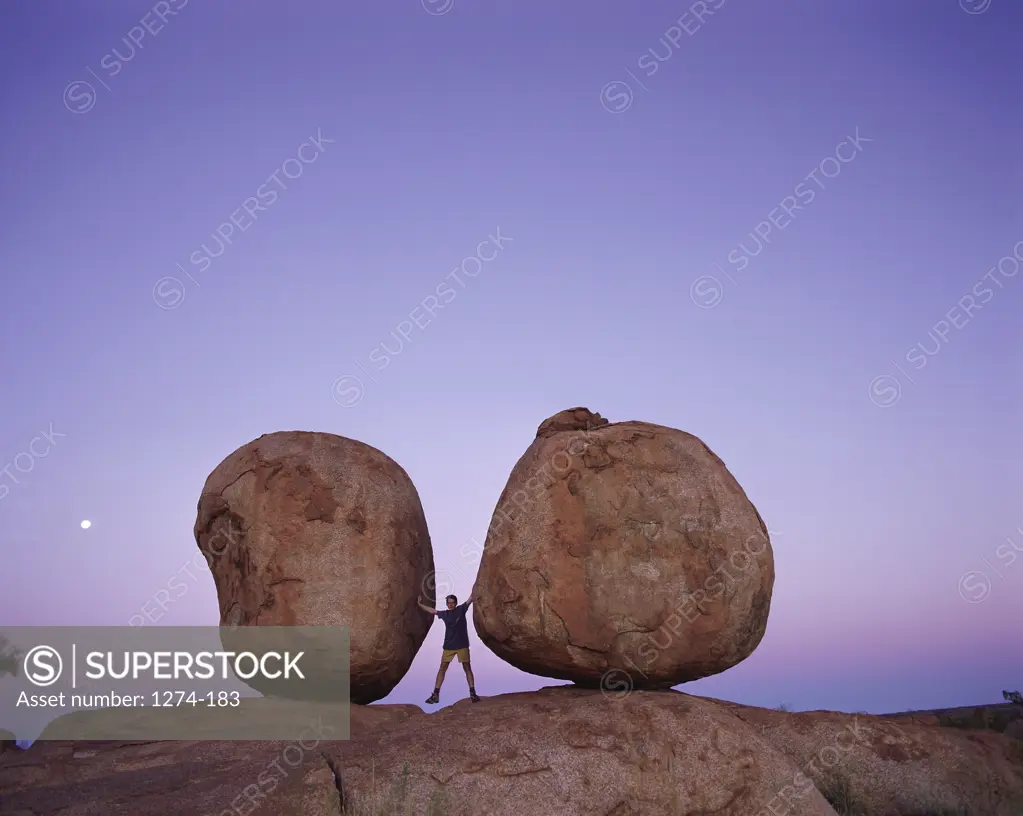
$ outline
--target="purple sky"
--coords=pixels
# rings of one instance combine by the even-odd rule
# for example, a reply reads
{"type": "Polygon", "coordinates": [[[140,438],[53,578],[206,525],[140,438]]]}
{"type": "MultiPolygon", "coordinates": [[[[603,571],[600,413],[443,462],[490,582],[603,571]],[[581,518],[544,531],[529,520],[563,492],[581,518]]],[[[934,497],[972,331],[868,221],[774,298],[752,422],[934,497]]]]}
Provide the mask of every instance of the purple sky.
{"type": "MultiPolygon", "coordinates": [[[[464,598],[476,569],[460,552],[482,538],[508,474],[546,416],[582,404],[614,421],[645,420],[696,433],[726,462],[773,531],[777,575],[767,636],[747,662],[683,689],[757,705],[880,711],[999,702],[1002,689],[1022,686],[1023,548],[1020,315],[1023,224],[1019,39],[1023,8],[1009,0],[821,0],[668,2],[375,3],[149,2],[54,4],[6,0],[0,33],[3,197],[0,429],[0,612],[3,624],[125,624],[193,558],[196,501],[207,474],[236,447],[272,430],[323,430],[365,441],[396,459],[418,485],[438,562],[464,598]]],[[[498,661],[471,632],[479,692],[489,694],[550,684],[498,661]]],[[[217,624],[215,585],[204,568],[159,623],[217,624]]],[[[421,702],[430,691],[443,633],[438,622],[391,702],[421,702]]],[[[466,695],[461,673],[450,673],[444,702],[466,695]]]]}

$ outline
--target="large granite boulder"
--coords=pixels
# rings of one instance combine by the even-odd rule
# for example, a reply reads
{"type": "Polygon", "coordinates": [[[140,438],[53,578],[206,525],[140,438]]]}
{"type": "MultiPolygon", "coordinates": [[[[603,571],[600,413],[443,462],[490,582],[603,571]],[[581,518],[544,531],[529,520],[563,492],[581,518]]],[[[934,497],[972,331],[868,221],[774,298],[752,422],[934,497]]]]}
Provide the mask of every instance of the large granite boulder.
{"type": "MultiPolygon", "coordinates": [[[[216,583],[222,626],[345,626],[350,628],[350,685],[337,683],[358,704],[384,698],[406,674],[434,619],[417,607],[417,600],[434,568],[431,542],[419,496],[409,476],[395,461],[369,445],[332,434],[294,431],[267,434],[233,452],[209,476],[200,497],[194,532],[199,548],[205,553],[216,583]]],[[[258,678],[247,682],[255,688],[277,694],[303,696],[302,688],[260,687],[258,678]]],[[[322,659],[318,689],[331,688],[329,659],[322,659]]]]}
{"type": "Polygon", "coordinates": [[[742,661],[757,647],[765,632],[774,581],[773,556],[766,525],[724,463],[698,438],[682,431],[643,422],[612,423],[584,408],[574,408],[543,421],[534,440],[513,469],[490,525],[475,586],[474,624],[482,641],[500,657],[523,671],[591,686],[626,683],[630,688],[663,688],[718,673],[742,661]]]}

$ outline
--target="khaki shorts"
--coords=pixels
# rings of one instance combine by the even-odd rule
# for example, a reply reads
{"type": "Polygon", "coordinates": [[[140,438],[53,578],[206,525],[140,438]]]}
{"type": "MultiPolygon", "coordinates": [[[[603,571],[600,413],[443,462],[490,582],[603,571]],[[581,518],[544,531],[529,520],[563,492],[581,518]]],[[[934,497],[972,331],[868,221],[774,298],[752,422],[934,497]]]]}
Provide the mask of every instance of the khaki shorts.
{"type": "Polygon", "coordinates": [[[442,665],[448,665],[457,655],[459,663],[470,663],[469,647],[464,648],[453,650],[443,650],[442,659],[442,665]]]}

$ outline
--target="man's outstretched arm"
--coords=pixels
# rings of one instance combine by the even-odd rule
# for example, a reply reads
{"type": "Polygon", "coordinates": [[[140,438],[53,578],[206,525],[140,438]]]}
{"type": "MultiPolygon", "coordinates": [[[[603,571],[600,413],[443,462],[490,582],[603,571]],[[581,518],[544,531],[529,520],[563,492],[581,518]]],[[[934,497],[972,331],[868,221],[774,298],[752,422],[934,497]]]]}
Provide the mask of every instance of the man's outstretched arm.
{"type": "Polygon", "coordinates": [[[436,615],[437,613],[436,609],[426,606],[423,602],[422,596],[420,595],[417,601],[417,605],[423,610],[431,614],[436,615]]]}

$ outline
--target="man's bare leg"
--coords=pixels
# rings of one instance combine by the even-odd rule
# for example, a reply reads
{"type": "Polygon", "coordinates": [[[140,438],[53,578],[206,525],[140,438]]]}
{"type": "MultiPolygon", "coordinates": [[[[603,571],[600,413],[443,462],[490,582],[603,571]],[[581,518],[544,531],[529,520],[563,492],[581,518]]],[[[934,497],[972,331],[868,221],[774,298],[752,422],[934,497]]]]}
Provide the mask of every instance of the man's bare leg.
{"type": "Polygon", "coordinates": [[[426,702],[430,704],[435,704],[439,702],[439,692],[444,680],[448,664],[443,662],[442,662],[438,671],[435,682],[435,688],[433,693],[430,698],[428,698],[426,702]]]}
{"type": "Polygon", "coordinates": [[[470,699],[474,702],[478,702],[479,698],[475,690],[474,676],[469,662],[462,664],[464,669],[470,692],[470,699]]]}

